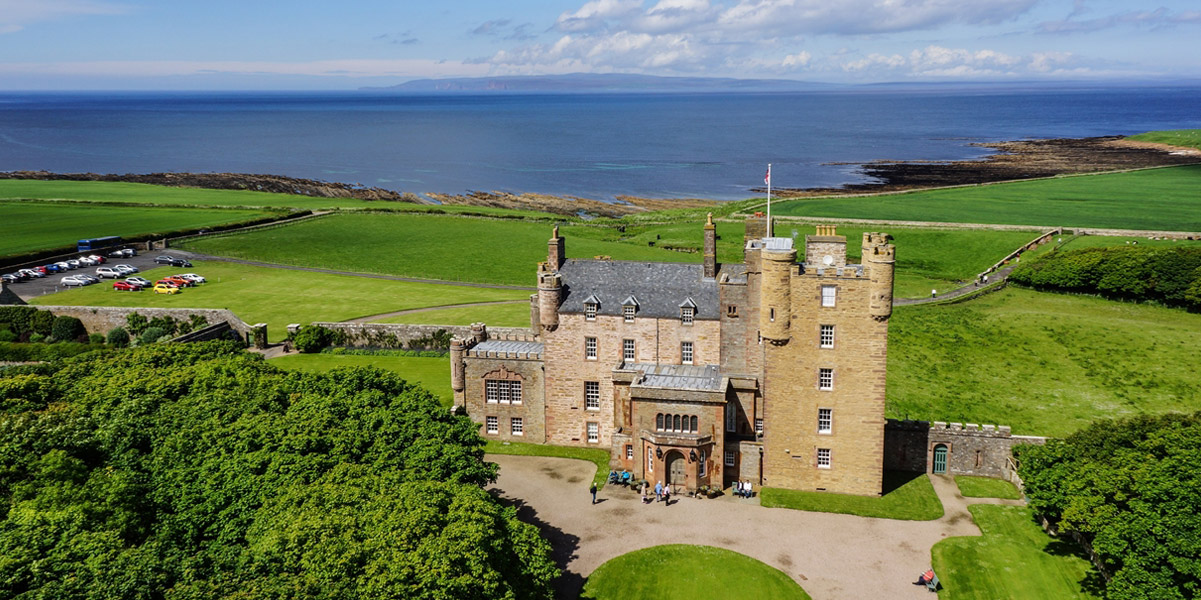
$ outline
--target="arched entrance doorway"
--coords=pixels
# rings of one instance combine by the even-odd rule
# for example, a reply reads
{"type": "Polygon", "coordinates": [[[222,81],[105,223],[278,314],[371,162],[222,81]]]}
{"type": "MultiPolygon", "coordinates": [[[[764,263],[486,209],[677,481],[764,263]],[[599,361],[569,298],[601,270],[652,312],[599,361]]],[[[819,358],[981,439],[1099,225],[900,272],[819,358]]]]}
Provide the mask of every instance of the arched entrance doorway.
{"type": "Polygon", "coordinates": [[[935,474],[945,474],[946,470],[948,449],[946,445],[942,444],[939,444],[935,446],[933,454],[933,467],[932,472],[935,474]]]}
{"type": "Polygon", "coordinates": [[[675,450],[668,452],[665,458],[666,469],[669,477],[668,482],[674,486],[685,486],[687,482],[686,468],[687,462],[682,453],[675,450]]]}

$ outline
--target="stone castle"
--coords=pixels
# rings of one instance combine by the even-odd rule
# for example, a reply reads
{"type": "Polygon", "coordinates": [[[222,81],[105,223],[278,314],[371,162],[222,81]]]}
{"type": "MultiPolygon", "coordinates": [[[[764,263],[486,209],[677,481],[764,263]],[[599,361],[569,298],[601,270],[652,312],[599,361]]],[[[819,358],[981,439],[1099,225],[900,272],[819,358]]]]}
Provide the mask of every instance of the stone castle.
{"type": "Polygon", "coordinates": [[[637,477],[690,489],[748,480],[755,485],[867,495],[881,494],[884,462],[887,331],[892,308],[895,251],[886,234],[864,233],[859,264],[847,264],[847,240],[831,226],[817,226],[816,235],[806,236],[803,263],[792,238],[772,237],[769,221],[758,215],[746,221],[743,264],[717,263],[716,232],[711,216],[705,225],[702,264],[569,259],[557,226],[549,241],[547,261],[537,267],[538,292],[531,297],[531,330],[492,337],[482,323],[450,345],[454,403],[479,423],[485,439],[603,448],[611,452],[611,468],[629,470],[637,477]]]}

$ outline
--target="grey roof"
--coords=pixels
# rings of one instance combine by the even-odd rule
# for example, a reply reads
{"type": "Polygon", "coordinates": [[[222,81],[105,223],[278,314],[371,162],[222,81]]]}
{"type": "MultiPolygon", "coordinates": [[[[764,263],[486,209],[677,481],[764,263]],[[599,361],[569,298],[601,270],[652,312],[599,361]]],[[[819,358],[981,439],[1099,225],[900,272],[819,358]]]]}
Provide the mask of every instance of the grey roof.
{"type": "Polygon", "coordinates": [[[582,313],[585,301],[593,296],[599,301],[598,314],[621,316],[623,300],[632,295],[638,299],[638,317],[679,318],[681,303],[690,298],[698,306],[693,318],[701,320],[715,320],[719,318],[718,286],[715,279],[703,279],[703,264],[694,264],[568,259],[558,271],[562,278],[563,290],[560,313],[582,313]]]}
{"type": "Polygon", "coordinates": [[[764,247],[768,250],[789,250],[793,249],[793,238],[773,237],[769,237],[767,238],[763,238],[764,247]]]}
{"type": "Polygon", "coordinates": [[[640,371],[645,376],[639,381],[635,382],[634,386],[686,390],[721,391],[722,376],[717,365],[686,365],[643,363],[625,363],[620,369],[628,371],[640,371]]]}
{"type": "Polygon", "coordinates": [[[508,353],[527,353],[540,354],[543,352],[544,344],[540,342],[496,340],[488,340],[478,344],[471,348],[471,351],[483,353],[485,352],[508,353]]]}

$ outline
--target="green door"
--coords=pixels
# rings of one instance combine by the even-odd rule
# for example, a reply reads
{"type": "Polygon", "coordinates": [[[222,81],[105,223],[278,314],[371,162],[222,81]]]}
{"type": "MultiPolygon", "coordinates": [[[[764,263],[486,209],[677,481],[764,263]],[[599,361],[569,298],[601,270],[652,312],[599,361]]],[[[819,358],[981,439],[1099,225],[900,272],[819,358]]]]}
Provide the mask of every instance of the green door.
{"type": "Polygon", "coordinates": [[[933,467],[933,473],[938,474],[945,474],[946,470],[947,454],[948,450],[945,445],[940,444],[935,446],[934,450],[933,467]]]}

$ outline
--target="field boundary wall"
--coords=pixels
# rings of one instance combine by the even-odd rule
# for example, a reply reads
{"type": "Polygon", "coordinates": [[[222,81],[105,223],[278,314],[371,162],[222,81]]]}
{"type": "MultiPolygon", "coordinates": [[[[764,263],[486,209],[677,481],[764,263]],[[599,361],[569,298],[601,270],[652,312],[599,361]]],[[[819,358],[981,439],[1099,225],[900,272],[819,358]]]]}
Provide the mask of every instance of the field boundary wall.
{"type": "MultiPolygon", "coordinates": [[[[443,331],[451,337],[462,339],[472,337],[473,326],[409,324],[355,323],[335,322],[315,322],[311,324],[332,330],[340,336],[335,345],[354,348],[421,349],[447,349],[423,345],[419,348],[413,345],[423,340],[428,340],[443,331]]],[[[490,328],[486,329],[489,340],[533,341],[534,337],[529,328],[490,328]]]]}

